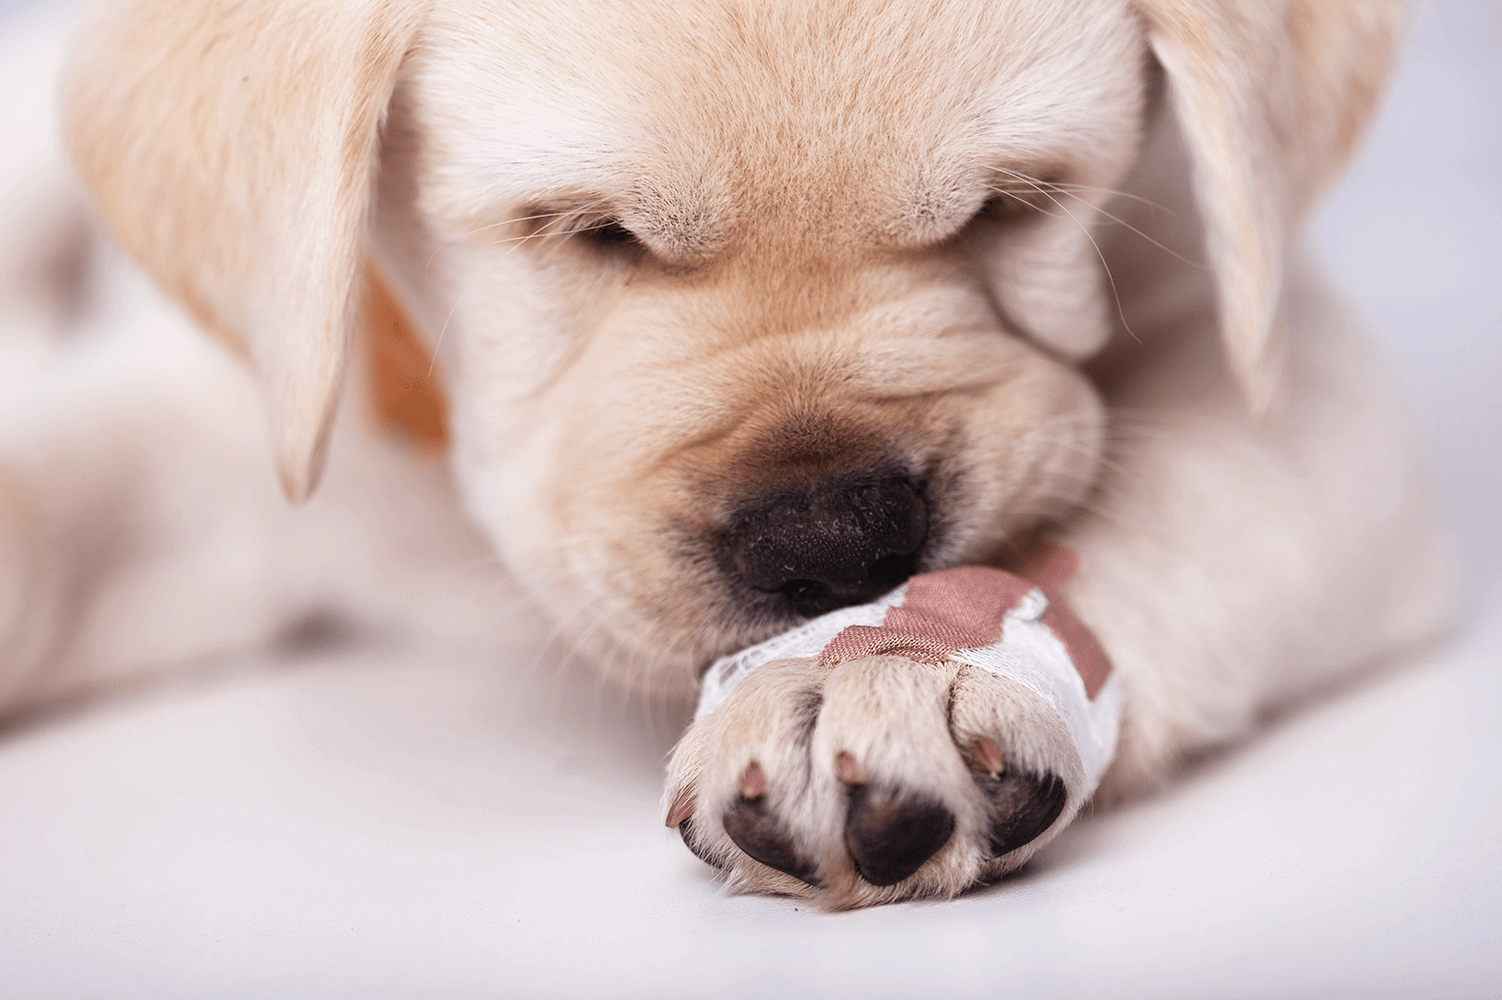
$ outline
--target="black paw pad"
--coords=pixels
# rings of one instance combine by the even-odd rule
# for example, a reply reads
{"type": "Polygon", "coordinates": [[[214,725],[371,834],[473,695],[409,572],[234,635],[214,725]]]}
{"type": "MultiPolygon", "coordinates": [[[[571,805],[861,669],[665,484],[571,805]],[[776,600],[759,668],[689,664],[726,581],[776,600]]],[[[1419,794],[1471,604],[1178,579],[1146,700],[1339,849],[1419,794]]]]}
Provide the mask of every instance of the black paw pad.
{"type": "Polygon", "coordinates": [[[751,858],[769,867],[794,877],[812,886],[820,886],[815,866],[799,857],[792,848],[790,838],[767,806],[765,798],[749,799],[741,795],[727,808],[722,818],[723,827],[732,842],[751,858]]]}
{"type": "Polygon", "coordinates": [[[993,803],[993,816],[990,834],[990,847],[993,857],[1000,857],[1029,843],[1043,833],[1058,818],[1066,803],[1067,793],[1063,780],[1051,773],[1041,777],[1029,774],[1009,771],[998,777],[983,776],[976,779],[993,803]]]}
{"type": "Polygon", "coordinates": [[[941,804],[920,798],[900,796],[895,790],[862,785],[850,788],[845,837],[847,848],[854,860],[857,871],[865,881],[878,886],[894,885],[913,874],[948,842],[955,825],[954,815],[941,804]]]}

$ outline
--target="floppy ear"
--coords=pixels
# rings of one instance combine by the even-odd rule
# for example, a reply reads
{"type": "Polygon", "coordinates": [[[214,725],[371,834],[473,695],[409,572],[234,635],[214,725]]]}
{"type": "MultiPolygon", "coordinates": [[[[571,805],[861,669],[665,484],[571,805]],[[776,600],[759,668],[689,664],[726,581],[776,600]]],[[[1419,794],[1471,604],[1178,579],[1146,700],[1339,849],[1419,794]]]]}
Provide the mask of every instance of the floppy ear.
{"type": "Polygon", "coordinates": [[[64,78],[64,126],[71,151],[103,217],[119,241],[207,326],[249,354],[269,404],[273,445],[284,490],[293,502],[307,498],[317,480],[357,317],[364,238],[382,119],[401,62],[425,15],[429,0],[126,0],[96,4],[81,24],[64,78]]]}
{"type": "Polygon", "coordinates": [[[1167,74],[1173,104],[1193,161],[1195,194],[1207,232],[1207,250],[1216,275],[1222,333],[1228,357],[1254,412],[1265,413],[1275,399],[1280,363],[1278,310],[1285,253],[1307,209],[1349,156],[1373,110],[1392,60],[1395,39],[1404,19],[1404,0],[1139,0],[1154,52],[1167,74]]]}

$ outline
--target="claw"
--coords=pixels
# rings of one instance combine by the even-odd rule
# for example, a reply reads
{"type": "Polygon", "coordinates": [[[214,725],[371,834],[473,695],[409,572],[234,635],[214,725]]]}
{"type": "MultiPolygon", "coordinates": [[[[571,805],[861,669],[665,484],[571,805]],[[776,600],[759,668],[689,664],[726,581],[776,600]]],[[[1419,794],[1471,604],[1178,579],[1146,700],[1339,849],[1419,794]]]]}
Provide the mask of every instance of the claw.
{"type": "Polygon", "coordinates": [[[679,826],[693,813],[696,803],[696,795],[692,789],[684,789],[675,799],[666,819],[666,827],[675,828],[679,826]]]}
{"type": "Polygon", "coordinates": [[[742,797],[748,800],[759,799],[766,791],[766,781],[764,773],[758,762],[753,761],[747,767],[740,778],[739,790],[742,797]]]}
{"type": "Polygon", "coordinates": [[[976,741],[972,748],[972,753],[978,761],[993,778],[999,777],[1006,769],[1005,761],[997,744],[990,739],[984,737],[976,741]]]}

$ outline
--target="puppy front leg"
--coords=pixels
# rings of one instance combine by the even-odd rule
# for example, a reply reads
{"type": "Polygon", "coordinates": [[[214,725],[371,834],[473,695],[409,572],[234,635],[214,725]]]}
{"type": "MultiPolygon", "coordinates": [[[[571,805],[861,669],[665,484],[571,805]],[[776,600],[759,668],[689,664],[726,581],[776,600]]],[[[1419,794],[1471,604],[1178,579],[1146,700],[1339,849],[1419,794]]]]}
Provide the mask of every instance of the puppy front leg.
{"type": "Polygon", "coordinates": [[[1244,735],[1263,709],[1334,681],[1339,675],[1432,637],[1444,623],[1448,602],[1448,554],[1430,518],[1415,438],[1370,352],[1324,290],[1303,276],[1288,295],[1290,357],[1285,406],[1263,426],[1242,413],[1228,379],[1203,377],[1207,354],[1173,343],[1121,381],[1112,402],[1129,415],[1093,509],[1068,536],[1081,555],[1081,570],[1064,595],[1108,651],[1125,685],[1125,715],[1116,762],[1099,793],[1108,800],[1156,785],[1185,754],[1244,735]]]}
{"type": "Polygon", "coordinates": [[[97,334],[38,375],[38,385],[0,421],[0,714],[71,696],[141,673],[145,666],[178,663],[205,649],[234,645],[236,633],[223,625],[256,617],[242,587],[222,587],[226,573],[247,580],[257,575],[265,540],[257,534],[258,512],[279,501],[273,486],[256,482],[263,467],[253,443],[259,430],[255,397],[242,376],[194,331],[184,329],[170,346],[188,352],[160,351],[165,333],[127,330],[97,334]],[[217,578],[194,571],[201,566],[224,566],[217,578]]]}

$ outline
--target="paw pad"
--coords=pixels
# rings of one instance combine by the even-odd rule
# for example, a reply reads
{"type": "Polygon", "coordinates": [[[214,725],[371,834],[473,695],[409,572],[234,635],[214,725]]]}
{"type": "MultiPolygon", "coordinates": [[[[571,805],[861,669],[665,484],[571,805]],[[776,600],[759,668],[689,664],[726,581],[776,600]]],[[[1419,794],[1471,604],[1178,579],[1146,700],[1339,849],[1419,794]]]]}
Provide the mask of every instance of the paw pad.
{"type": "Polygon", "coordinates": [[[949,841],[955,826],[954,814],[937,802],[904,794],[894,789],[861,785],[850,788],[844,840],[858,873],[865,881],[877,886],[894,886],[913,874],[949,841]]]}

